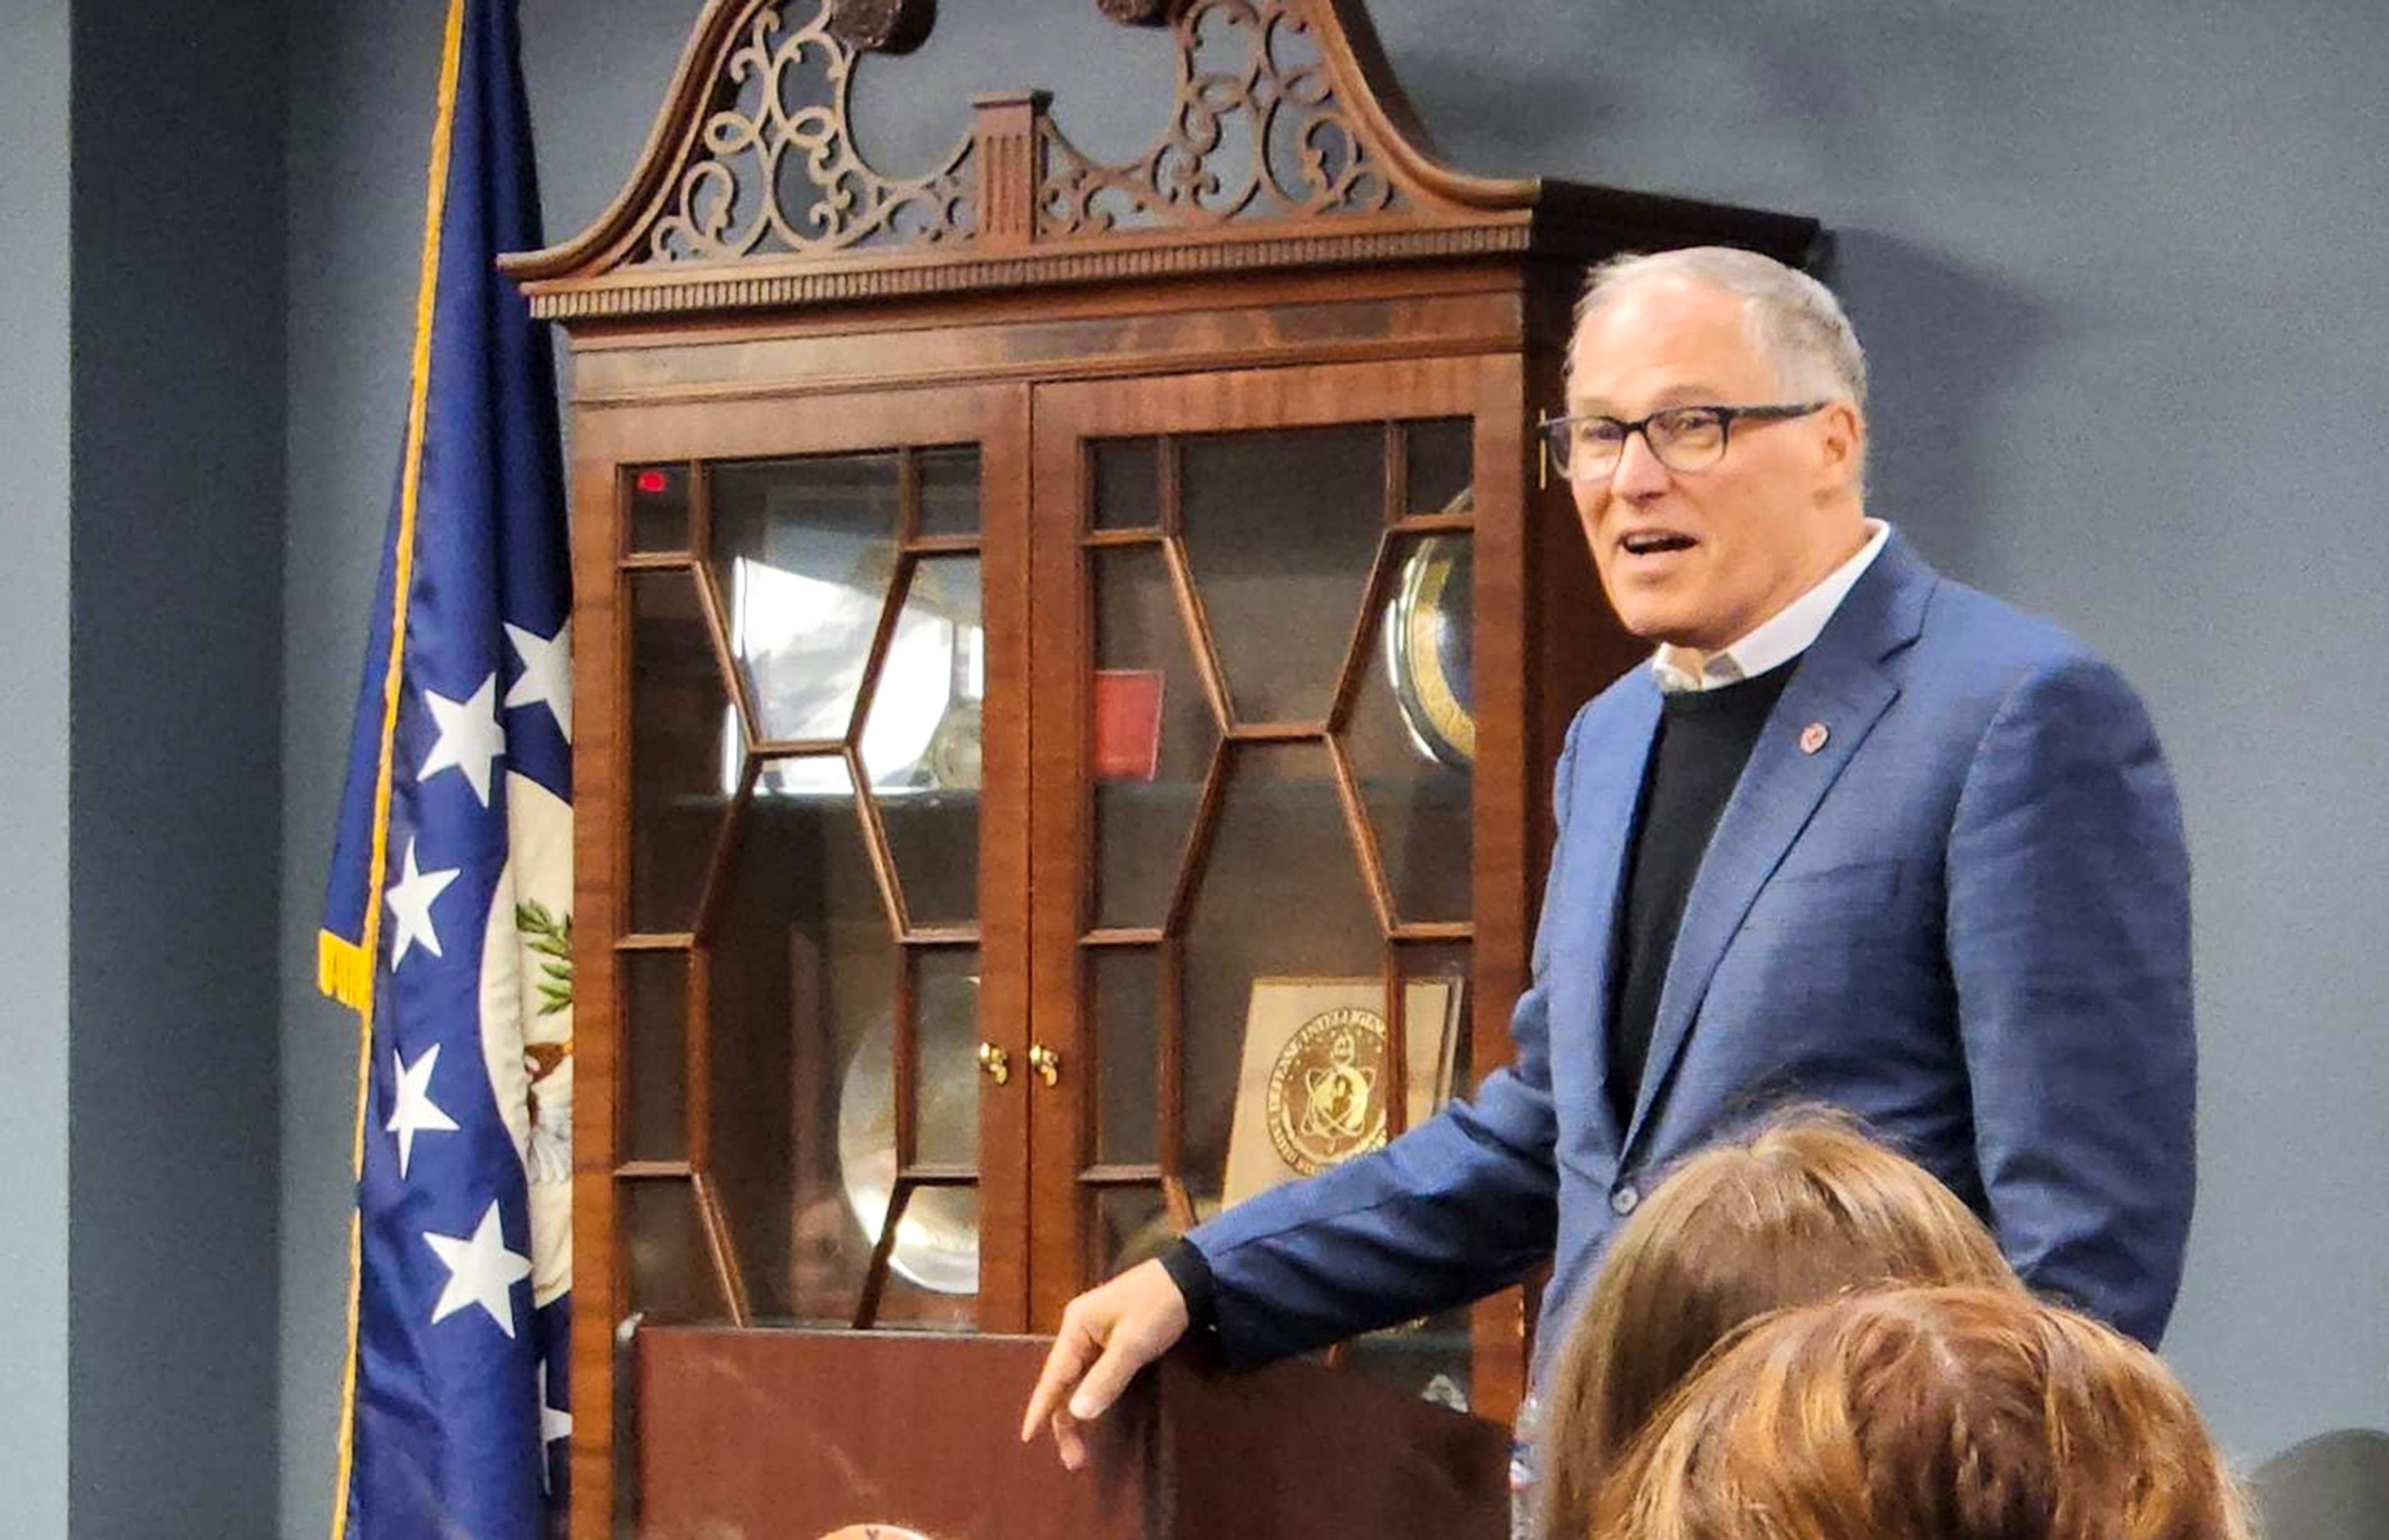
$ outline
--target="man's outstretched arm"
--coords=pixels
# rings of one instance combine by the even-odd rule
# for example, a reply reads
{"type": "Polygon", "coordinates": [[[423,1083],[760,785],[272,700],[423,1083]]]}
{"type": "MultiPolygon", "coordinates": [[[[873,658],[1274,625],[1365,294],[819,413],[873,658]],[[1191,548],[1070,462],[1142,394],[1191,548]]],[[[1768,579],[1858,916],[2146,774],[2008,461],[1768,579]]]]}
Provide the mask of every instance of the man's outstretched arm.
{"type": "MultiPolygon", "coordinates": [[[[1455,1104],[1385,1149],[1306,1180],[1263,1192],[1190,1233],[1194,1256],[1172,1258],[1197,1284],[1198,1300],[1233,1363],[1263,1361],[1492,1291],[1549,1254],[1554,1233],[1557,1177],[1549,1074],[1545,948],[1539,934],[1529,986],[1513,1014],[1516,1063],[1489,1075],[1473,1102],[1455,1104]]],[[[1137,1372],[1176,1344],[1192,1324],[1187,1293],[1162,1261],[1152,1260],[1077,1298],[1069,1305],[1021,1423],[1023,1443],[1050,1425],[1065,1465],[1077,1470],[1086,1457],[1080,1425],[1105,1412],[1137,1372]]],[[[1544,907],[1558,889],[1578,730],[1573,723],[1553,780],[1558,831],[1544,907]]]]}

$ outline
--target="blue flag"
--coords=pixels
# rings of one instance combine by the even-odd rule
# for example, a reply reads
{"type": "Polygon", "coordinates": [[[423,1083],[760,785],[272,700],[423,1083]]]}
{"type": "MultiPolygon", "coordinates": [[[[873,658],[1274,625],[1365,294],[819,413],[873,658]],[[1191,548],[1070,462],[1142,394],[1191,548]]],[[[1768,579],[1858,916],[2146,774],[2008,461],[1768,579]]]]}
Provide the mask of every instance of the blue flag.
{"type": "Polygon", "coordinates": [[[351,1310],[334,1536],[528,1540],[561,1532],[568,1406],[571,1085],[569,565],[551,350],[495,258],[542,245],[514,0],[453,0],[447,16],[402,459],[381,564],[319,948],[319,982],[362,1017],[351,1310]]]}

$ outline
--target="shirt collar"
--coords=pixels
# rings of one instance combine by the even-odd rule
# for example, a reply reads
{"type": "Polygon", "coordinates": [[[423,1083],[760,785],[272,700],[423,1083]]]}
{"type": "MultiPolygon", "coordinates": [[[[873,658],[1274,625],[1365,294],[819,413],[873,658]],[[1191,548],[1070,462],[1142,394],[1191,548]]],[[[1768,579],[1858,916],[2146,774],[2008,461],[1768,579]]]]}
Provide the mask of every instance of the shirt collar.
{"type": "Polygon", "coordinates": [[[1800,655],[1817,640],[1850,591],[1887,543],[1891,527],[1880,520],[1865,521],[1871,535],[1861,550],[1806,592],[1734,643],[1705,657],[1693,651],[1664,643],[1654,652],[1649,666],[1661,691],[1669,694],[1712,690],[1768,672],[1800,655]]]}

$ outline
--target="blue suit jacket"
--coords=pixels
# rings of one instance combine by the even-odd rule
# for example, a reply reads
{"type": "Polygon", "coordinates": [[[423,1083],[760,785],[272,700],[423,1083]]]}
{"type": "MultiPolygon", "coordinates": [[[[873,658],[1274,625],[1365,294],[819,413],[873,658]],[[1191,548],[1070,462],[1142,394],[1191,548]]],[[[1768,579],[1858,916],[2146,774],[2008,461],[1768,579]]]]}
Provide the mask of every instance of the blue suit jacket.
{"type": "Polygon", "coordinates": [[[1765,726],[1700,868],[1675,942],[1640,1096],[1621,1128],[1605,1088],[1611,942],[1630,827],[1661,708],[1649,671],[1634,669],[1578,713],[1555,772],[1558,831],[1527,990],[1514,1010],[1515,1063],[1386,1150],[1242,1203],[1189,1235],[1213,1271],[1218,1328],[1232,1360],[1258,1362],[1483,1295],[1553,1258],[1540,1340],[1548,1350],[1622,1215],[1667,1167],[1745,1116],[1789,1099],[1820,1100],[1849,1109],[1934,1171],[1987,1218],[2025,1279],[2153,1343],[2174,1303],[2193,1192],[2193,1044],[2186,859],[2175,792],[2143,707],[2121,677],[2064,632],[1935,573],[1896,534],[1805,655],[1765,726]]]}

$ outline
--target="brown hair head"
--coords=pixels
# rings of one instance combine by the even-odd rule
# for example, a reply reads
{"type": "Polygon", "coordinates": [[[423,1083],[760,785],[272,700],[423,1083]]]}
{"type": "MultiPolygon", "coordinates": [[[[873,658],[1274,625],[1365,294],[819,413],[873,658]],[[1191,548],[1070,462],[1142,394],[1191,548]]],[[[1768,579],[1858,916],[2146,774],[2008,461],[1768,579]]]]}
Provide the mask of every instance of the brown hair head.
{"type": "Polygon", "coordinates": [[[1550,1536],[1582,1534],[1601,1481],[1645,1423],[1716,1343],[1753,1317],[1854,1289],[1889,1283],[1969,1283],[2021,1289],[1985,1225],[1931,1174],[1862,1133],[1853,1119],[1828,1109],[1803,1106],[1779,1114],[1746,1136],[1718,1142],[1682,1162],[1653,1190],[1614,1239],[1546,1386],[1540,1467],[1542,1533],[1550,1536]]]}
{"type": "Polygon", "coordinates": [[[2243,1540],[2247,1533],[2242,1502],[2189,1395],[2147,1349],[2088,1317],[2005,1289],[1909,1288],[1855,1295],[1768,1317],[1731,1342],[1664,1410],[1602,1492],[1594,1522],[1576,1534],[1612,1540],[2243,1540]]]}

